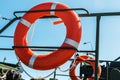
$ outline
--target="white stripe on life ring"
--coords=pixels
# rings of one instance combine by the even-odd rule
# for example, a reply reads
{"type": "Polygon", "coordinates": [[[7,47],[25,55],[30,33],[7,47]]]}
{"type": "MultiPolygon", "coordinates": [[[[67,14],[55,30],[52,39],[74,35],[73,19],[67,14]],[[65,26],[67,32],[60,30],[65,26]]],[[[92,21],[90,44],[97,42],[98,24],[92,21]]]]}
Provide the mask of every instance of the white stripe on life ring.
{"type": "Polygon", "coordinates": [[[26,26],[29,27],[32,25],[30,22],[24,19],[21,19],[20,22],[26,26]]]}
{"type": "Polygon", "coordinates": [[[32,68],[33,68],[34,63],[37,57],[37,55],[33,54],[29,61],[29,65],[28,66],[32,68]]]}
{"type": "Polygon", "coordinates": [[[69,38],[66,38],[64,42],[64,43],[69,44],[76,48],[77,50],[79,43],[69,38]]]}
{"type": "MultiPolygon", "coordinates": [[[[57,3],[53,3],[51,7],[51,10],[52,10],[56,9],[57,3]]],[[[55,11],[51,11],[50,10],[50,15],[55,15],[55,11]]]]}

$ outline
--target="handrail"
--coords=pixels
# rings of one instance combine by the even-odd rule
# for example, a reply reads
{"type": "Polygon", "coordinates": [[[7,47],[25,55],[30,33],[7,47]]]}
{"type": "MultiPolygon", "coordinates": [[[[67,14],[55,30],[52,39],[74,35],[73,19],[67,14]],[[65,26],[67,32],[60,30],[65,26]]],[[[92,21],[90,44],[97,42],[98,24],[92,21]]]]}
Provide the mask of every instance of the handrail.
{"type": "Polygon", "coordinates": [[[51,9],[41,10],[37,10],[25,11],[16,11],[12,14],[16,17],[17,17],[16,13],[30,13],[43,12],[56,11],[63,11],[76,10],[82,10],[86,12],[88,15],[89,13],[89,11],[83,8],[70,8],[68,9],[53,9],[49,10],[51,9]]]}
{"type": "MultiPolygon", "coordinates": [[[[120,12],[106,12],[104,13],[96,13],[82,14],[78,14],[79,17],[90,17],[103,16],[120,16],[120,12]]],[[[21,19],[21,16],[17,17],[16,17],[12,19],[1,29],[0,30],[0,34],[5,30],[14,22],[17,20],[21,19]]],[[[45,17],[41,17],[44,18],[58,18],[55,16],[43,16],[45,17]]],[[[15,11],[14,14],[19,13],[19,11],[17,11],[15,11]]],[[[27,12],[25,11],[20,11],[20,12],[24,13],[22,12],[27,12]]]]}

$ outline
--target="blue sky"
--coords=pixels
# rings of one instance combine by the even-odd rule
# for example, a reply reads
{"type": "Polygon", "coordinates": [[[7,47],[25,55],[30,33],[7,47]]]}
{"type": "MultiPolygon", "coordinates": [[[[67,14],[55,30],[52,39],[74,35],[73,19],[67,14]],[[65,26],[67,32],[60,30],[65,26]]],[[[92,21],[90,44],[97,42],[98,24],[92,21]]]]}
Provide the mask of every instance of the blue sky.
{"type": "MultiPolygon", "coordinates": [[[[28,10],[34,6],[43,2],[51,1],[56,2],[61,2],[67,5],[72,8],[83,8],[87,9],[90,13],[107,12],[119,12],[120,10],[120,1],[118,0],[113,1],[113,0],[71,0],[18,0],[11,0],[13,1],[7,0],[0,0],[0,16],[6,17],[11,19],[14,18],[13,13],[14,11],[27,10],[28,10]]],[[[120,20],[120,16],[113,16],[111,17],[103,17],[101,18],[100,31],[100,51],[99,58],[103,60],[103,59],[108,60],[113,60],[119,56],[120,54],[120,31],[120,24],[119,26],[120,20]]],[[[53,25],[51,22],[59,19],[43,19],[41,20],[37,20],[34,26],[35,28],[34,35],[32,40],[30,43],[30,45],[44,46],[48,45],[49,46],[57,46],[61,45],[64,40],[66,31],[64,25],[65,24],[53,25]],[[47,26],[46,24],[47,22],[47,26]]],[[[89,50],[93,49],[91,47],[91,44],[94,50],[95,46],[95,38],[96,22],[95,17],[80,17],[80,18],[82,25],[82,38],[81,42],[79,46],[79,50],[89,50]],[[83,43],[86,42],[91,42],[85,45],[83,43]]],[[[0,61],[2,61],[5,56],[7,58],[6,62],[10,62],[16,63],[17,61],[14,51],[0,51],[1,56],[0,57],[0,61]]],[[[28,72],[29,73],[33,76],[44,76],[53,71],[54,70],[44,71],[39,71],[33,70],[23,65],[28,72]]],[[[11,48],[12,45],[13,47],[13,39],[4,38],[0,38],[0,48],[11,48]]],[[[15,28],[18,22],[17,20],[14,24],[13,24],[1,34],[0,35],[8,35],[13,36],[15,28]]],[[[0,17],[0,29],[9,21],[2,20],[0,17]]],[[[68,61],[67,63],[61,66],[61,67],[65,69],[69,67],[70,62],[68,61]]],[[[64,73],[63,73],[58,70],[57,72],[60,73],[64,74],[68,74],[68,72],[64,73]]],[[[27,78],[26,79],[26,80],[30,78],[24,74],[23,77],[27,78]]],[[[86,13],[84,12],[78,11],[75,13],[86,13]]],[[[22,16],[24,14],[17,14],[22,16]]],[[[63,77],[57,77],[58,79],[63,77]]],[[[66,80],[68,80],[68,77],[66,77],[66,80]]],[[[31,34],[29,31],[29,35],[31,34]]],[[[54,75],[50,76],[53,77],[53,76],[54,75]]]]}

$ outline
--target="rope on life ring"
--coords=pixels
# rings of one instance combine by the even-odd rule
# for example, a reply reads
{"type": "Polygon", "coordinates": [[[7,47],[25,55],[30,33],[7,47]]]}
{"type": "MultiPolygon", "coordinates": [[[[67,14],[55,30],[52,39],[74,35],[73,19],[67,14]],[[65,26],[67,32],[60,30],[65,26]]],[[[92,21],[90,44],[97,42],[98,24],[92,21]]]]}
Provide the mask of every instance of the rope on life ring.
{"type": "MultiPolygon", "coordinates": [[[[73,67],[69,72],[70,76],[72,80],[82,80],[79,78],[78,77],[76,73],[76,66],[81,63],[86,61],[91,65],[93,69],[93,73],[91,77],[92,78],[87,78],[87,80],[94,80],[95,66],[95,62],[93,60],[96,60],[92,57],[87,55],[81,55],[83,56],[78,56],[75,62],[76,64],[77,65],[73,67]],[[88,60],[92,60],[93,61],[87,61],[88,60]]],[[[100,78],[101,72],[101,67],[102,66],[98,65],[98,78],[100,78]]],[[[72,65],[71,63],[70,68],[72,65]]]]}
{"type": "MultiPolygon", "coordinates": [[[[26,39],[28,31],[30,27],[37,19],[42,17],[44,16],[48,16],[53,15],[58,17],[61,18],[66,27],[66,37],[61,47],[72,47],[77,49],[81,38],[81,30],[82,32],[80,20],[78,16],[74,11],[70,10],[68,11],[53,11],[41,12],[29,13],[25,13],[25,14],[21,19],[17,25],[14,35],[14,46],[28,46],[27,39],[26,39]]],[[[75,50],[59,49],[50,53],[46,54],[38,54],[38,55],[33,52],[30,48],[15,48],[15,52],[16,54],[23,63],[28,66],[34,69],[41,70],[46,70],[56,68],[64,63],[69,59],[73,56],[72,55],[77,51],[75,50]]],[[[64,4],[60,3],[47,2],[36,5],[28,11],[39,10],[43,10],[60,9],[69,9],[69,7],[64,4]]]]}

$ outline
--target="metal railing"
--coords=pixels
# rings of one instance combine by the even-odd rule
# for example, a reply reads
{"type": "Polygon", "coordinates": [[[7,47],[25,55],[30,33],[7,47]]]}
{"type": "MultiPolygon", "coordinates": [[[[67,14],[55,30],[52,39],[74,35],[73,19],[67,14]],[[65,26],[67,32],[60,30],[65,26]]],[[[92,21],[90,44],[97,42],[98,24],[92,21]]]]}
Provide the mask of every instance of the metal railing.
{"type": "MultiPolygon", "coordinates": [[[[94,51],[85,50],[87,51],[77,50],[75,51],[80,52],[91,52],[95,53],[95,78],[93,79],[98,80],[98,74],[97,76],[98,71],[98,67],[99,55],[99,47],[100,41],[99,43],[100,37],[100,23],[101,17],[106,16],[120,16],[120,12],[115,12],[101,13],[89,13],[88,10],[87,10],[83,8],[72,8],[70,9],[66,9],[52,10],[40,10],[28,11],[16,11],[13,13],[15,17],[16,18],[11,19],[10,22],[9,22],[4,26],[0,29],[0,34],[5,31],[8,27],[16,21],[22,18],[21,17],[20,15],[19,17],[15,14],[20,13],[18,14],[22,13],[26,13],[27,12],[27,13],[31,12],[29,13],[38,12],[53,11],[60,11],[75,10],[83,10],[87,13],[85,14],[78,14],[79,17],[96,17],[96,40],[95,44],[96,42],[95,49],[94,51]]],[[[43,46],[39,46],[39,48],[47,48],[45,50],[39,49],[32,49],[35,51],[53,51],[55,49],[61,48],[59,47],[49,47],[45,46],[47,47],[43,46]]],[[[19,48],[16,46],[14,46],[10,48],[0,48],[0,50],[15,50],[12,48],[16,48],[14,47],[19,48]]],[[[0,35],[0,37],[9,38],[13,38],[13,36],[0,35]]],[[[46,17],[42,17],[45,18],[58,18],[55,16],[44,16],[46,17]]],[[[37,46],[28,46],[25,48],[34,48],[37,46]]],[[[26,47],[22,46],[20,47],[24,47],[24,48],[26,47]]]]}

